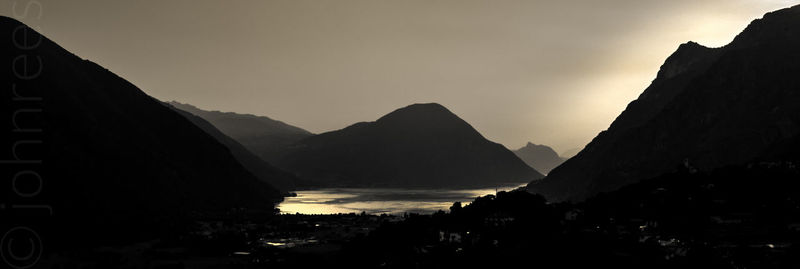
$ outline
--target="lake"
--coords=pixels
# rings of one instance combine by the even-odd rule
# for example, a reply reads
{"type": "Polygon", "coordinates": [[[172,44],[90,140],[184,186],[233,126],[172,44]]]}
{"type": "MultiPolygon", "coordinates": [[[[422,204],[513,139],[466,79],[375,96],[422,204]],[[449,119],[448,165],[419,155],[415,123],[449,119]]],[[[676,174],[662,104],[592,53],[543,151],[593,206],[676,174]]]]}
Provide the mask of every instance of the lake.
{"type": "Polygon", "coordinates": [[[497,191],[511,190],[525,185],[493,188],[467,189],[411,189],[389,188],[333,188],[297,191],[297,197],[287,197],[278,207],[281,213],[288,214],[300,213],[305,214],[326,214],[349,213],[388,214],[401,215],[407,212],[426,214],[433,213],[439,210],[448,211],[455,201],[466,205],[477,197],[495,193],[497,191]]]}

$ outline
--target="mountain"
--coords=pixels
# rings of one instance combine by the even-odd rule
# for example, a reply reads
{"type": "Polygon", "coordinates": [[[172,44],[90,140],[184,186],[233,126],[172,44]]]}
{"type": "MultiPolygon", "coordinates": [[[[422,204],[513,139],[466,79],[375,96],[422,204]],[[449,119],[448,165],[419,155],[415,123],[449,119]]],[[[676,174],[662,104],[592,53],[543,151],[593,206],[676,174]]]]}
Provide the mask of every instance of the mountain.
{"type": "Polygon", "coordinates": [[[305,138],[314,135],[303,129],[266,117],[247,114],[239,114],[230,112],[210,111],[203,110],[191,105],[173,101],[168,103],[176,108],[188,112],[206,120],[212,124],[223,133],[237,141],[256,155],[273,164],[282,155],[285,148],[293,143],[305,138]]]}
{"type": "Polygon", "coordinates": [[[322,186],[379,187],[454,187],[493,186],[524,182],[542,177],[542,175],[526,165],[510,151],[501,145],[487,140],[466,122],[439,104],[414,104],[390,113],[373,122],[361,122],[340,130],[321,134],[304,139],[292,145],[287,155],[275,165],[293,172],[305,180],[312,180],[322,186]]]}
{"type": "MultiPolygon", "coordinates": [[[[78,57],[14,19],[0,16],[0,35],[11,38],[0,39],[0,54],[5,65],[0,66],[0,72],[12,90],[3,91],[0,101],[4,115],[11,116],[3,124],[11,124],[9,140],[3,139],[4,147],[13,149],[10,156],[4,151],[0,157],[20,160],[42,158],[41,168],[31,164],[20,164],[19,171],[39,170],[40,190],[29,186],[26,192],[40,195],[41,201],[52,207],[51,213],[54,232],[47,236],[76,237],[69,240],[50,240],[54,242],[69,242],[73,245],[100,242],[143,241],[163,234],[175,236],[173,232],[194,216],[211,212],[225,212],[235,208],[247,208],[272,213],[275,203],[282,199],[280,192],[257,178],[240,164],[225,146],[184,117],[143,92],[132,84],[99,65],[78,57]]],[[[36,182],[34,174],[27,172],[24,182],[36,182]]],[[[33,198],[23,197],[20,203],[31,203],[33,198]]]]}
{"type": "Polygon", "coordinates": [[[561,153],[559,156],[566,160],[567,159],[571,158],[578,154],[582,149],[580,148],[572,148],[561,153]]]}
{"type": "Polygon", "coordinates": [[[751,160],[772,156],[792,156],[798,152],[797,143],[790,143],[800,132],[800,75],[800,15],[800,5],[766,14],[763,18],[754,21],[727,46],[719,48],[707,48],[693,42],[683,44],[663,64],[655,80],[611,125],[608,130],[602,132],[577,155],[552,171],[545,179],[528,184],[529,190],[544,195],[552,201],[584,199],[598,193],[613,190],[625,185],[672,171],[679,166],[691,166],[703,170],[744,163],[751,160]],[[784,143],[795,147],[778,150],[784,143]]]}
{"type": "Polygon", "coordinates": [[[207,121],[191,113],[178,109],[167,103],[165,104],[170,107],[206,132],[228,148],[233,156],[249,171],[261,180],[275,187],[284,192],[292,191],[297,189],[297,184],[299,180],[293,175],[287,172],[281,170],[273,166],[251,152],[238,142],[224,134],[207,121]]]}
{"type": "Polygon", "coordinates": [[[545,174],[549,173],[554,168],[564,162],[564,159],[559,156],[553,149],[545,145],[537,145],[529,142],[526,146],[514,151],[515,154],[528,165],[538,171],[545,174]]]}

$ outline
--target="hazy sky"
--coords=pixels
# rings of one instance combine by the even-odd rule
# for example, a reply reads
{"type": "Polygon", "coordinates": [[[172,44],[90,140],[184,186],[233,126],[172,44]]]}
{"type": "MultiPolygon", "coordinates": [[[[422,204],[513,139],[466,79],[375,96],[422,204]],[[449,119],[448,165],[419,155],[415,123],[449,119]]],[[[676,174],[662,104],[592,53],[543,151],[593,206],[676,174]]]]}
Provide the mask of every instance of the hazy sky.
{"type": "Polygon", "coordinates": [[[516,0],[284,0],[280,1],[128,0],[38,0],[0,0],[0,14],[18,18],[78,55],[98,63],[130,81],[155,98],[185,102],[209,109],[264,115],[316,132],[335,130],[359,121],[371,121],[397,108],[416,102],[438,102],[448,107],[490,139],[516,149],[528,141],[551,145],[559,152],[584,145],[607,126],[651,82],[662,62],[682,43],[692,40],[707,46],[723,46],[751,21],[769,11],[798,4],[800,0],[516,0]],[[17,17],[11,13],[15,2],[17,17]]]}

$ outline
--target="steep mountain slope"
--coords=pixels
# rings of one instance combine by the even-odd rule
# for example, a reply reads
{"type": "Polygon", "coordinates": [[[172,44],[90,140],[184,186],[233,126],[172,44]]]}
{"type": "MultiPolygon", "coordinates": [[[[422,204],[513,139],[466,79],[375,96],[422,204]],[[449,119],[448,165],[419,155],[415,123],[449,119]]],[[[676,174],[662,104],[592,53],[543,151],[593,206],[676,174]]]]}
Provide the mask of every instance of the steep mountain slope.
{"type": "Polygon", "coordinates": [[[515,154],[528,165],[538,171],[545,174],[549,173],[554,168],[564,162],[564,159],[560,157],[553,149],[545,145],[537,145],[529,142],[526,146],[514,151],[515,154]]]}
{"type": "Polygon", "coordinates": [[[685,162],[704,170],[731,164],[738,164],[758,158],[774,145],[800,133],[800,75],[800,15],[800,5],[767,14],[761,19],[754,21],[729,45],[716,49],[706,48],[692,42],[683,45],[665,62],[651,86],[618,117],[608,130],[601,133],[579,154],[552,171],[546,179],[529,184],[529,190],[543,194],[551,200],[581,200],[599,192],[614,190],[624,185],[671,171],[677,166],[685,162]]]}
{"type": "Polygon", "coordinates": [[[374,122],[358,123],[341,130],[325,133],[307,138],[292,145],[290,151],[277,165],[285,169],[296,172],[300,177],[324,186],[356,186],[441,187],[495,186],[499,184],[514,183],[543,177],[539,173],[526,165],[502,145],[488,141],[467,123],[439,104],[415,104],[392,112],[374,122]]]}
{"type": "Polygon", "coordinates": [[[573,157],[578,154],[581,150],[581,148],[574,148],[567,150],[560,153],[559,156],[565,159],[565,160],[573,157]]]}
{"type": "Polygon", "coordinates": [[[239,114],[230,112],[210,111],[203,110],[188,104],[184,104],[173,101],[168,103],[181,110],[191,113],[204,119],[212,124],[223,133],[232,138],[263,159],[273,164],[283,153],[287,146],[313,134],[300,128],[262,116],[258,116],[247,114],[239,114]]]}
{"type": "Polygon", "coordinates": [[[175,108],[167,103],[166,105],[170,107],[206,132],[228,148],[233,156],[249,171],[261,180],[275,187],[284,192],[295,190],[297,186],[298,179],[293,175],[287,172],[281,170],[273,166],[260,158],[251,152],[238,142],[224,134],[207,121],[188,112],[175,108]]]}
{"type": "MultiPolygon", "coordinates": [[[[44,132],[30,130],[12,134],[16,136],[41,134],[44,173],[41,194],[52,207],[53,224],[57,231],[52,235],[80,237],[70,244],[80,244],[101,241],[145,240],[157,233],[166,233],[184,224],[186,219],[196,213],[220,212],[243,207],[271,212],[275,203],[281,199],[279,191],[258,179],[238,162],[225,146],[183,117],[123,79],[94,63],[81,59],[12,18],[0,17],[0,35],[11,38],[0,39],[0,54],[4,63],[0,68],[3,80],[14,84],[15,91],[3,91],[1,107],[5,110],[40,108],[40,112],[16,114],[10,123],[24,129],[40,127],[44,132]]],[[[30,158],[33,147],[21,146],[11,157],[30,158]]],[[[11,138],[23,141],[25,137],[11,138]]]]}

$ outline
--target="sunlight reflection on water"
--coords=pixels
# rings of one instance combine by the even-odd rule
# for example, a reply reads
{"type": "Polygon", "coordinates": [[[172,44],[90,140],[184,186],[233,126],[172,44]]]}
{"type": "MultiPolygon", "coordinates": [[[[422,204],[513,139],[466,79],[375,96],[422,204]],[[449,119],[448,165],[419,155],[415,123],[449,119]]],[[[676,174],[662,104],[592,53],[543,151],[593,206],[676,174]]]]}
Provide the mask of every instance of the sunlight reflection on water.
{"type": "Polygon", "coordinates": [[[407,189],[385,188],[337,188],[297,191],[297,197],[288,197],[278,207],[284,215],[297,213],[310,214],[362,213],[362,211],[371,214],[385,214],[401,215],[407,212],[427,214],[441,210],[448,211],[454,202],[458,201],[465,205],[472,201],[477,197],[495,193],[495,191],[511,190],[521,186],[509,186],[505,187],[473,189],[407,189]]]}

